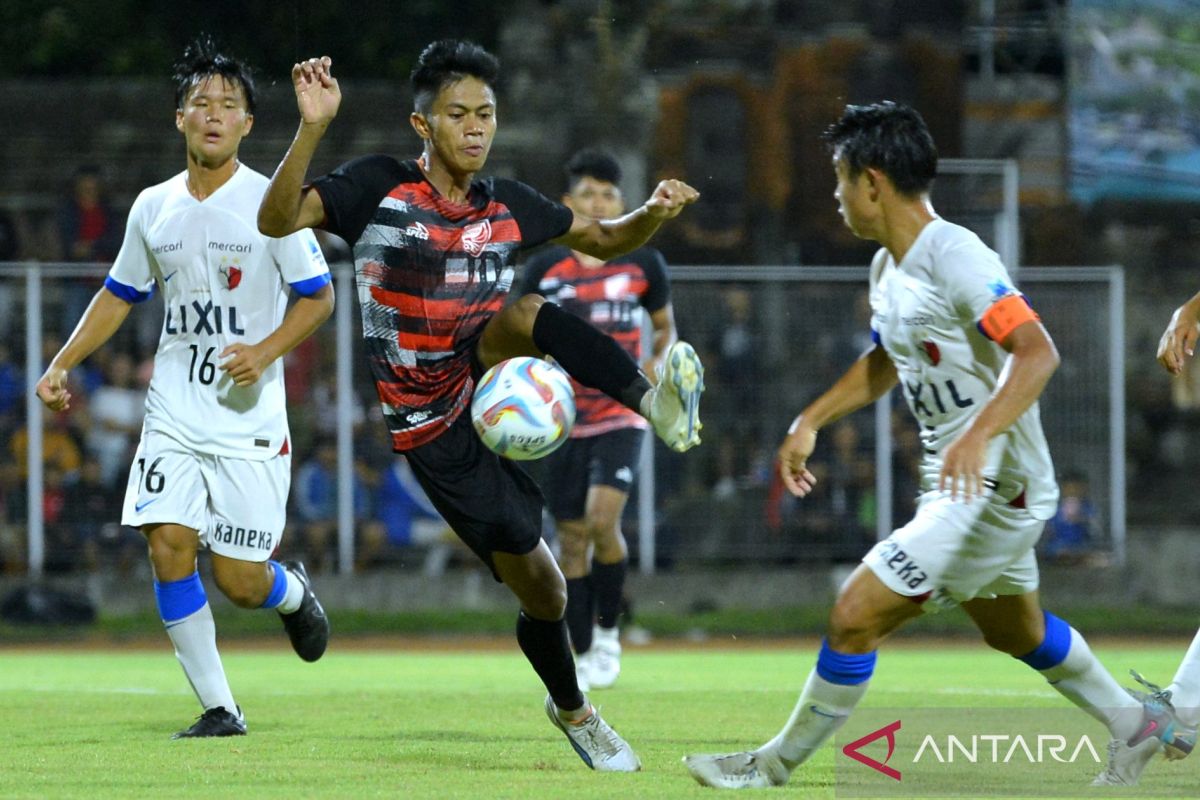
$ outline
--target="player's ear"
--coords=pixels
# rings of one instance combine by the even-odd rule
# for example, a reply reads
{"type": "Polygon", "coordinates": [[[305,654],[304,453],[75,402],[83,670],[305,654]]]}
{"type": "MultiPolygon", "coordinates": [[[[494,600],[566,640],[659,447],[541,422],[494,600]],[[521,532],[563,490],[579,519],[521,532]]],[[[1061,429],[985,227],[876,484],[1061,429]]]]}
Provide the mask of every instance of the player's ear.
{"type": "Polygon", "coordinates": [[[877,200],[882,189],[885,176],[881,170],[871,167],[866,167],[862,172],[866,176],[870,199],[877,200]]]}
{"type": "Polygon", "coordinates": [[[246,113],[244,117],[242,137],[244,137],[249,135],[252,129],[254,121],[254,115],[250,113],[246,113]]]}
{"type": "Polygon", "coordinates": [[[572,197],[570,193],[564,193],[561,197],[561,201],[563,205],[573,210],[574,211],[575,209],[572,201],[572,197]]]}
{"type": "Polygon", "coordinates": [[[175,125],[178,131],[183,132],[184,128],[184,122],[183,124],[184,116],[182,109],[177,109],[175,119],[175,125]]]}
{"type": "Polygon", "coordinates": [[[410,123],[417,134],[423,141],[431,139],[431,131],[429,123],[426,117],[419,112],[414,111],[410,116],[410,123]]]}

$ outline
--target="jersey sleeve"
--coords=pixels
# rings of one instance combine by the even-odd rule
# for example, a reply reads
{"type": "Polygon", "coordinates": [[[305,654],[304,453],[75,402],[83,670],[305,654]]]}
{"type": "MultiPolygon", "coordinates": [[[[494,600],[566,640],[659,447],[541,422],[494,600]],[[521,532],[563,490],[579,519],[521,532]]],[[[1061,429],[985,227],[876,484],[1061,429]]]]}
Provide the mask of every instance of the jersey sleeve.
{"type": "Polygon", "coordinates": [[[270,240],[269,247],[280,274],[286,283],[301,296],[310,296],[331,282],[331,276],[326,262],[314,235],[311,230],[305,229],[284,237],[270,240]]]}
{"type": "Polygon", "coordinates": [[[544,250],[532,256],[525,262],[519,282],[514,293],[518,296],[533,293],[540,293],[539,288],[542,279],[550,268],[556,261],[553,250],[544,250]]]}
{"type": "Polygon", "coordinates": [[[1015,287],[998,255],[979,240],[952,245],[938,260],[942,267],[940,277],[948,299],[962,319],[969,319],[979,326],[994,305],[1010,297],[1021,297],[1020,292],[1015,287]]]}
{"type": "Polygon", "coordinates": [[[647,289],[640,300],[642,306],[648,311],[652,313],[664,308],[670,301],[670,290],[665,259],[658,250],[651,248],[641,248],[634,255],[636,261],[642,269],[648,284],[647,289]]]}
{"type": "Polygon", "coordinates": [[[340,237],[352,246],[356,243],[385,196],[398,184],[414,177],[408,174],[413,169],[389,156],[376,154],[358,158],[341,165],[332,172],[313,181],[310,185],[321,198],[326,218],[321,228],[340,237]]]}
{"type": "Polygon", "coordinates": [[[527,185],[517,181],[497,178],[492,181],[493,198],[508,207],[521,232],[521,247],[529,248],[563,235],[569,230],[574,218],[573,212],[565,206],[546,197],[527,185]]]}
{"type": "Polygon", "coordinates": [[[105,287],[113,294],[129,303],[137,303],[149,299],[154,293],[156,286],[152,267],[153,257],[143,235],[144,219],[147,212],[147,202],[144,191],[134,202],[127,219],[124,238],[116,258],[105,280],[105,287]]]}

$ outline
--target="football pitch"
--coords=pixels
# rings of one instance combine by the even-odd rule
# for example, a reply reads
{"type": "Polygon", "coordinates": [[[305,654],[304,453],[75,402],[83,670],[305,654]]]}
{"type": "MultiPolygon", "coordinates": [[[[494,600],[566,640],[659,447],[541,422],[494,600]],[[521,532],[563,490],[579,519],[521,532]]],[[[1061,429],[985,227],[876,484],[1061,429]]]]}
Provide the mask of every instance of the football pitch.
{"type": "MultiPolygon", "coordinates": [[[[621,798],[714,797],[714,792],[694,784],[679,761],[684,753],[741,750],[770,738],[784,722],[815,657],[816,641],[778,643],[728,638],[700,645],[662,644],[627,649],[617,687],[592,693],[593,702],[640,754],[644,767],[639,774],[600,774],[588,770],[542,714],[543,689],[511,640],[444,642],[409,640],[334,642],[326,657],[314,665],[301,663],[282,643],[228,644],[223,652],[228,677],[247,716],[249,736],[224,739],[171,741],[170,734],[188,724],[200,712],[165,639],[129,647],[0,647],[0,797],[58,798],[196,797],[621,798]]],[[[1024,665],[972,642],[905,640],[885,649],[862,709],[981,709],[1008,707],[1061,710],[1070,706],[1024,665]]],[[[1092,762],[1068,765],[1078,773],[1078,796],[1200,797],[1200,756],[1174,764],[1156,758],[1135,791],[1087,790],[1086,785],[1098,770],[1092,762]]],[[[1166,683],[1186,648],[1187,640],[1124,641],[1107,639],[1094,643],[1095,652],[1122,681],[1130,666],[1166,683]]],[[[784,787],[767,796],[819,798],[850,796],[835,780],[835,758],[863,771],[828,745],[784,787]]],[[[1099,723],[1074,710],[1071,722],[1100,742],[1108,741],[1099,723]]],[[[896,785],[886,796],[917,797],[896,785]]],[[[981,791],[953,796],[1014,796],[981,791]]]]}

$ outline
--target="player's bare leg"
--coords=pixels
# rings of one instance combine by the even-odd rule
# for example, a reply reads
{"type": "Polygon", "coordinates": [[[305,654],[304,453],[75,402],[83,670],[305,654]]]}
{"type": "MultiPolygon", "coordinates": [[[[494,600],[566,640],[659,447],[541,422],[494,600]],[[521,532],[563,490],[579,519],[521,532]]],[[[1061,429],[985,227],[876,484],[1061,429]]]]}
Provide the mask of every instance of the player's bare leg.
{"type": "Polygon", "coordinates": [[[230,690],[216,646],[215,626],[204,588],[197,571],[196,558],[199,539],[196,530],[173,524],[145,525],[141,531],[146,536],[155,577],[155,592],[159,610],[177,657],[204,710],[203,714],[193,726],[176,734],[175,738],[239,735],[246,733],[245,722],[230,690]]]}
{"type": "Polygon", "coordinates": [[[697,782],[717,788],[757,788],[781,785],[787,782],[792,771],[802,764],[842,726],[865,693],[875,664],[875,650],[884,639],[906,622],[922,614],[919,604],[891,590],[866,565],[860,565],[843,586],[831,615],[827,633],[817,661],[784,728],[771,741],[752,751],[715,755],[687,755],[683,761],[697,782]]]}
{"type": "Polygon", "coordinates": [[[566,588],[565,580],[546,543],[540,540],[538,546],[529,553],[521,555],[493,552],[492,559],[497,574],[519,599],[521,606],[517,628],[518,643],[549,692],[545,705],[547,714],[556,727],[566,735],[574,750],[589,767],[602,771],[637,771],[641,763],[627,743],[608,726],[578,688],[565,622],[566,588]]]}
{"type": "Polygon", "coordinates": [[[1166,732],[1157,712],[1129,695],[1097,660],[1081,635],[1064,621],[1039,607],[1038,592],[1034,592],[967,601],[962,606],[979,627],[988,645],[1019,659],[1043,674],[1052,687],[1091,716],[1104,723],[1111,733],[1108,768],[1095,780],[1095,785],[1134,785],[1151,757],[1161,749],[1161,739],[1166,732]]]}
{"type": "Polygon", "coordinates": [[[311,662],[319,659],[327,647],[330,629],[328,619],[314,592],[303,564],[296,561],[279,562],[275,561],[255,562],[231,558],[214,553],[212,557],[214,577],[219,588],[235,604],[243,608],[272,608],[277,610],[296,652],[303,660],[311,662]]]}

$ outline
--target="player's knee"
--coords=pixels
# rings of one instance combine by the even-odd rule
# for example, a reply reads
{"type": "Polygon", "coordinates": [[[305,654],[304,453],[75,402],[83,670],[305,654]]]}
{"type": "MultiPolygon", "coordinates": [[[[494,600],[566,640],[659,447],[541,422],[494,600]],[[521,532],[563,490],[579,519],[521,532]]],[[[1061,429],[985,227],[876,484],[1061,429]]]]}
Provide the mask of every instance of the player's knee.
{"type": "Polygon", "coordinates": [[[561,572],[556,571],[552,574],[544,575],[540,581],[536,591],[525,595],[524,605],[528,613],[535,618],[549,620],[557,620],[564,616],[567,603],[567,593],[566,582],[561,572]]]}
{"type": "Polygon", "coordinates": [[[594,544],[594,558],[606,563],[611,563],[621,560],[625,554],[625,543],[617,520],[605,517],[589,519],[587,524],[589,540],[594,544]]]}
{"type": "Polygon", "coordinates": [[[854,598],[843,596],[839,598],[830,615],[827,639],[831,648],[839,652],[868,652],[876,647],[880,638],[873,616],[865,606],[854,598]]]}
{"type": "Polygon", "coordinates": [[[506,309],[506,313],[510,314],[513,320],[522,331],[532,332],[534,321],[541,307],[546,301],[543,296],[536,294],[527,294],[520,298],[506,309]]]}

